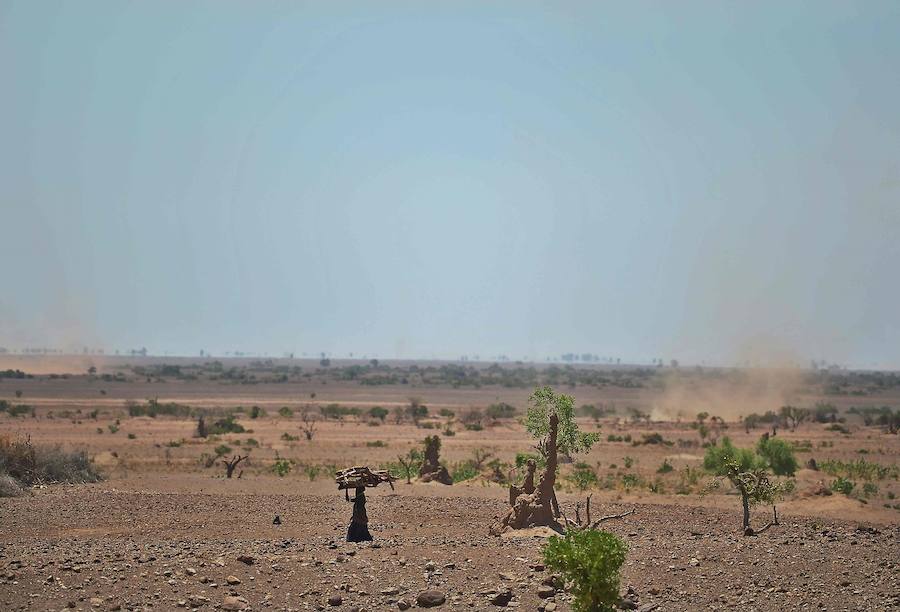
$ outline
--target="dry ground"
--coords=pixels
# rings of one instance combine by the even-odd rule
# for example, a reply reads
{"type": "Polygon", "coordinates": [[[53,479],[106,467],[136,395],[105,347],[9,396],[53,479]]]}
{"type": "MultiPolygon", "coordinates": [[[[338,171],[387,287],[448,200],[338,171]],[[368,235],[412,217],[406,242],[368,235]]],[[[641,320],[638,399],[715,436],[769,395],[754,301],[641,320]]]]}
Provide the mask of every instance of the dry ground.
{"type": "MultiPolygon", "coordinates": [[[[303,439],[299,417],[277,418],[277,407],[314,402],[364,406],[402,404],[414,394],[430,405],[460,410],[504,400],[523,408],[527,390],[492,388],[482,389],[366,387],[351,384],[315,386],[316,399],[309,398],[313,385],[222,385],[181,381],[105,384],[80,378],[2,381],[0,397],[36,406],[36,418],[0,416],[0,433],[31,436],[35,442],[87,448],[107,477],[98,485],[54,485],[22,498],[0,499],[0,610],[230,608],[293,610],[330,608],[329,597],[341,595],[340,609],[390,610],[429,587],[447,595],[443,609],[493,609],[491,595],[508,587],[514,593],[510,606],[533,611],[543,604],[536,591],[547,572],[540,569],[541,537],[510,539],[486,536],[492,518],[505,509],[506,489],[480,478],[457,485],[398,484],[395,492],[380,488],[370,494],[369,511],[375,545],[348,545],[342,541],[351,509],[323,472],[311,480],[304,467],[390,462],[436,431],[391,423],[375,426],[360,421],[320,424],[311,443],[303,439]],[[193,439],[194,421],[125,417],[122,403],[150,397],[209,408],[258,405],[269,411],[262,419],[238,418],[251,431],[210,441],[193,439]],[[251,456],[241,479],[224,480],[222,465],[204,468],[200,458],[221,443],[251,456]],[[293,461],[293,472],[281,479],[270,472],[276,455],[293,461]],[[24,391],[20,401],[11,396],[12,388],[24,391]],[[242,554],[253,558],[250,565],[237,560],[242,554]],[[298,441],[283,440],[283,433],[301,437],[298,441]],[[276,513],[284,524],[271,524],[276,513]]],[[[676,494],[686,469],[698,470],[703,458],[696,431],[675,422],[632,423],[609,417],[598,423],[582,420],[583,428],[601,431],[602,442],[582,458],[612,485],[593,490],[595,513],[637,508],[635,515],[604,524],[629,544],[622,586],[633,585],[644,609],[671,610],[886,610],[900,607],[900,511],[894,508],[900,489],[895,479],[878,480],[878,492],[865,502],[840,495],[821,497],[811,492],[832,477],[806,468],[797,474],[797,492],[779,507],[783,523],[752,539],[739,535],[739,500],[733,495],[698,495],[701,481],[686,495],[676,494]],[[606,442],[606,435],[640,436],[658,431],[672,446],[606,442]],[[644,484],[627,488],[620,481],[627,472],[644,484]],[[670,474],[656,473],[665,460],[675,468],[670,474]]],[[[897,436],[850,421],[849,436],[813,423],[778,435],[790,440],[808,440],[812,449],[798,459],[864,459],[896,466],[900,452],[897,436]]],[[[451,464],[471,458],[475,449],[486,449],[506,463],[532,444],[520,425],[511,419],[477,432],[454,425],[454,436],[443,437],[442,456],[451,464]]],[[[579,402],[654,404],[652,389],[571,389],[579,402]]],[[[762,430],[746,433],[734,422],[726,432],[740,447],[753,444],[762,430]]],[[[565,478],[560,500],[568,514],[583,495],[565,478]]],[[[865,402],[897,405],[898,397],[887,394],[865,402]]],[[[569,609],[565,593],[551,599],[560,611],[569,609]]],[[[758,524],[769,518],[763,508],[753,518],[758,524]]]]}

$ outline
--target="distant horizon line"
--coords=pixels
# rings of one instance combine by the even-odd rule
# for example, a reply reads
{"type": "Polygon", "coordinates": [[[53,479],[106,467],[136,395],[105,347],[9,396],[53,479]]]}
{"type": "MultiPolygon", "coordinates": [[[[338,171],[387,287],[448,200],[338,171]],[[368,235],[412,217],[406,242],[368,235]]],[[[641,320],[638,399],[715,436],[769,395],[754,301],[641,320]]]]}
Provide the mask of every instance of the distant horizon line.
{"type": "Polygon", "coordinates": [[[380,362],[409,362],[422,361],[489,364],[548,364],[635,367],[663,367],[668,369],[691,368],[785,369],[847,371],[897,371],[896,367],[875,364],[868,366],[839,364],[825,360],[808,360],[805,364],[800,361],[772,364],[763,360],[729,363],[712,361],[686,362],[676,359],[651,358],[644,360],[625,359],[614,357],[602,357],[593,353],[564,353],[543,358],[525,357],[515,358],[502,354],[483,357],[477,353],[454,356],[383,356],[376,354],[350,352],[341,354],[331,351],[320,351],[315,353],[283,351],[280,355],[266,352],[234,351],[215,353],[202,350],[192,354],[177,351],[151,352],[145,348],[124,350],[118,349],[108,353],[105,349],[85,349],[81,351],[29,347],[10,349],[0,346],[0,357],[129,358],[218,359],[265,359],[280,360],[343,361],[368,362],[374,359],[380,362]]]}

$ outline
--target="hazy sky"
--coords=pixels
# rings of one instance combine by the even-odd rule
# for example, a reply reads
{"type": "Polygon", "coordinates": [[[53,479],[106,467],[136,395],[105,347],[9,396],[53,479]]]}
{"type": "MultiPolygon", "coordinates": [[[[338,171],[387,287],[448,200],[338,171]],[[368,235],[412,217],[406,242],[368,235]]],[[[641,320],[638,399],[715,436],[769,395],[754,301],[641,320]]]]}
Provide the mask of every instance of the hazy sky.
{"type": "Polygon", "coordinates": [[[0,216],[3,289],[0,293],[0,346],[147,348],[152,352],[246,351],[455,357],[462,354],[541,358],[573,350],[633,359],[678,358],[685,362],[781,361],[820,358],[857,366],[900,367],[900,7],[897,1],[581,3],[473,2],[65,2],[1,0],[0,10],[0,216]]]}

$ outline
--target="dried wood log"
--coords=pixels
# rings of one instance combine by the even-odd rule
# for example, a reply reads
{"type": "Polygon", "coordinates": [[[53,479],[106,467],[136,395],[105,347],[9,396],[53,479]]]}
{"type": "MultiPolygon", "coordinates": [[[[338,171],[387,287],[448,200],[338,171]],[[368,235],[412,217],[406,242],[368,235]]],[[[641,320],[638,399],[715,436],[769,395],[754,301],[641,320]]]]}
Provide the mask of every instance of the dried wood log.
{"type": "Polygon", "coordinates": [[[386,482],[393,489],[393,482],[397,479],[387,470],[373,470],[366,466],[356,466],[336,472],[335,479],[339,490],[352,489],[363,487],[375,487],[382,483],[386,482]]]}

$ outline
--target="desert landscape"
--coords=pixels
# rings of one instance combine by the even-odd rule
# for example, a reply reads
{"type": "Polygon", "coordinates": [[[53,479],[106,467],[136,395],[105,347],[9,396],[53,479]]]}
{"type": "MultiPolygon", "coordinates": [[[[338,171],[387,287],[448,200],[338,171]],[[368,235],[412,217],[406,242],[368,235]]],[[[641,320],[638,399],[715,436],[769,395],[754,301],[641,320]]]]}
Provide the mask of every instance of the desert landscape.
{"type": "MultiPolygon", "coordinates": [[[[1,431],[6,449],[16,442],[86,454],[97,482],[35,482],[1,501],[0,607],[11,610],[306,609],[381,610],[438,605],[451,609],[569,610],[572,597],[564,580],[545,566],[543,550],[550,532],[540,527],[490,535],[491,526],[510,509],[509,486],[522,484],[528,459],[539,455],[524,423],[531,393],[543,384],[574,397],[579,430],[598,434],[590,450],[560,461],[555,488],[564,520],[581,519],[589,496],[595,518],[626,543],[619,608],[642,610],[885,610],[900,606],[900,485],[898,481],[900,374],[877,372],[418,362],[21,356],[3,362],[1,431]],[[787,441],[798,463],[777,506],[778,523],[750,537],[741,531],[741,499],[733,486],[711,487],[715,474],[703,467],[708,450],[728,443],[752,450],[774,427],[774,439],[787,441]],[[334,482],[335,471],[355,464],[390,470],[398,480],[369,491],[368,512],[373,542],[345,542],[351,507],[334,482]],[[424,482],[419,473],[426,436],[440,440],[440,461],[453,483],[424,482]],[[229,479],[226,464],[238,460],[229,479]]],[[[770,506],[753,507],[751,521],[758,529],[772,520],[770,506]]]]}

